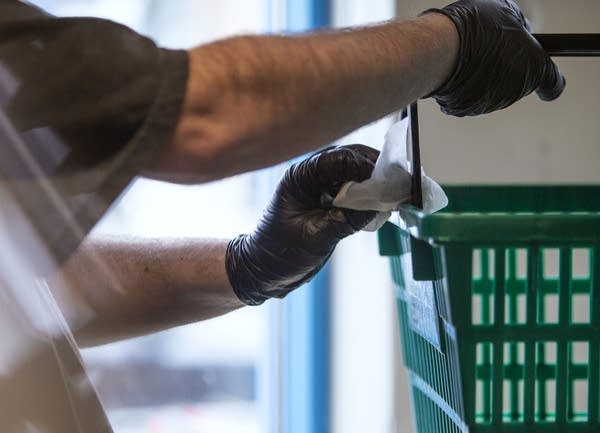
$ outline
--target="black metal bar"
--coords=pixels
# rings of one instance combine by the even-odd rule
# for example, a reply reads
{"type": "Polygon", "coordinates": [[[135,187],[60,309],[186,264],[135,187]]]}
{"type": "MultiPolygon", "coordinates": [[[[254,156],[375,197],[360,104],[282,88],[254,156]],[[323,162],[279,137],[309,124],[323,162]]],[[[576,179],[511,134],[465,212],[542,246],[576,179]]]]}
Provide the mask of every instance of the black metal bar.
{"type": "Polygon", "coordinates": [[[552,56],[581,57],[593,57],[600,56],[600,33],[591,33],[587,34],[532,34],[547,52],[552,56]]]}
{"type": "Polygon", "coordinates": [[[418,115],[418,111],[417,102],[413,102],[408,109],[408,114],[410,121],[410,129],[411,161],[412,176],[411,177],[411,188],[412,204],[419,209],[423,209],[422,188],[422,178],[420,152],[419,134],[418,115]]]}

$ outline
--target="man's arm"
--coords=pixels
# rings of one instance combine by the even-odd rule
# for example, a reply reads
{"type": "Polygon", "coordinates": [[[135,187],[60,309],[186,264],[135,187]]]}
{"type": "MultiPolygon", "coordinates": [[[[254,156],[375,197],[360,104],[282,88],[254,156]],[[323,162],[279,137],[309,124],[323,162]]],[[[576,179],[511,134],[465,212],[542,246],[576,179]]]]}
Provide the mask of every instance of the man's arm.
{"type": "Polygon", "coordinates": [[[300,36],[245,36],[233,38],[198,47],[190,51],[190,71],[183,111],[173,138],[163,149],[149,174],[167,180],[192,183],[212,180],[274,164],[323,146],[361,126],[384,116],[435,90],[444,83],[455,67],[458,50],[458,33],[451,20],[440,14],[429,14],[409,21],[388,23],[360,29],[332,31],[300,36]]]}
{"type": "Polygon", "coordinates": [[[245,305],[257,305],[273,297],[281,298],[313,277],[325,263],[340,240],[363,228],[374,217],[375,212],[322,207],[321,200],[323,194],[334,194],[343,182],[364,180],[370,176],[378,155],[376,150],[360,145],[352,145],[325,150],[287,169],[254,232],[229,241],[194,239],[185,240],[101,239],[88,238],[65,264],[52,284],[68,287],[66,295],[56,297],[69,314],[70,324],[80,345],[88,346],[140,335],[224,314],[245,305]]]}
{"type": "MultiPolygon", "coordinates": [[[[225,253],[228,241],[199,239],[176,240],[131,238],[96,238],[90,236],[63,267],[59,276],[67,285],[70,296],[62,300],[75,315],[72,325],[78,344],[89,346],[141,335],[221,315],[239,308],[244,305],[233,292],[225,270],[225,253]]],[[[56,280],[53,284],[63,284],[56,280]]]]}

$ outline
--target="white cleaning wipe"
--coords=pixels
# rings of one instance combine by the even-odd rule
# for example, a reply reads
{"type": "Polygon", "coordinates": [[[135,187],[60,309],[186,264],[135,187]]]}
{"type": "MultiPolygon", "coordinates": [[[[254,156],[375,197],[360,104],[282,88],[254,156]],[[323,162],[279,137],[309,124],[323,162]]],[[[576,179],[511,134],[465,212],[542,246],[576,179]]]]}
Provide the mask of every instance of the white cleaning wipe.
{"type": "MultiPolygon", "coordinates": [[[[343,185],[333,201],[333,206],[358,210],[373,210],[378,211],[377,217],[363,230],[374,231],[381,227],[390,217],[392,211],[398,209],[400,205],[410,202],[411,196],[411,172],[406,152],[409,120],[405,118],[392,126],[386,134],[385,141],[380,154],[370,178],[359,183],[351,181],[343,185]]],[[[440,186],[422,172],[423,212],[432,213],[445,207],[448,202],[447,197],[440,186]]]]}

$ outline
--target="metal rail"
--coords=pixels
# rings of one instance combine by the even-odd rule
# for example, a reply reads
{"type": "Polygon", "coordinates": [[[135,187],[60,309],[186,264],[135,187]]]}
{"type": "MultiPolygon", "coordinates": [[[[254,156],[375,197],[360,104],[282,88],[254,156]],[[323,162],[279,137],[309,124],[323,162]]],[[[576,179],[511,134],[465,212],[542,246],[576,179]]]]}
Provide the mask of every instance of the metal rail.
{"type": "Polygon", "coordinates": [[[533,35],[547,52],[552,56],[581,57],[595,57],[600,56],[600,33],[590,33],[588,34],[535,34],[533,35]]]}

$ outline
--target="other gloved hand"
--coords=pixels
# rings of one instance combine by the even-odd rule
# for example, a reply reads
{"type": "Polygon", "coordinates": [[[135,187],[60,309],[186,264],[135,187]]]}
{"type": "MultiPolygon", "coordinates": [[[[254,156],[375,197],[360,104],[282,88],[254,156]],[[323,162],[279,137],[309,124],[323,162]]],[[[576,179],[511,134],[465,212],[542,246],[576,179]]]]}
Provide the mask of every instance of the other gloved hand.
{"type": "Polygon", "coordinates": [[[374,218],[376,213],[372,211],[357,211],[332,207],[328,202],[334,197],[341,186],[348,181],[362,181],[370,177],[379,152],[366,146],[353,145],[327,149],[291,166],[284,174],[267,208],[253,233],[241,235],[229,242],[226,254],[226,268],[230,282],[237,296],[246,304],[257,305],[272,297],[280,298],[311,279],[324,265],[341,239],[360,230],[374,218]]]}
{"type": "Polygon", "coordinates": [[[441,9],[429,9],[423,13],[437,12],[444,14],[453,21],[458,31],[460,40],[459,52],[456,70],[444,85],[432,94],[444,113],[456,116],[478,115],[505,108],[535,90],[541,100],[552,100],[560,96],[565,86],[564,77],[537,41],[531,34],[528,22],[516,4],[511,0],[460,0],[441,9]]]}

